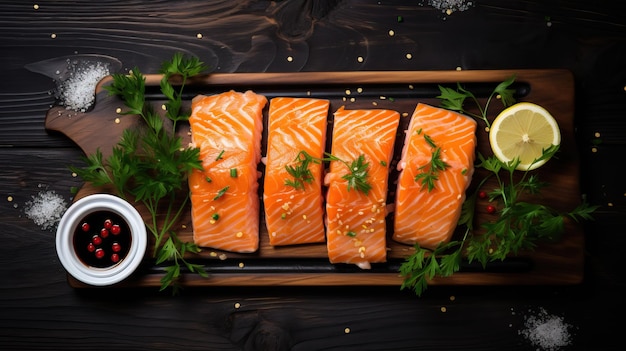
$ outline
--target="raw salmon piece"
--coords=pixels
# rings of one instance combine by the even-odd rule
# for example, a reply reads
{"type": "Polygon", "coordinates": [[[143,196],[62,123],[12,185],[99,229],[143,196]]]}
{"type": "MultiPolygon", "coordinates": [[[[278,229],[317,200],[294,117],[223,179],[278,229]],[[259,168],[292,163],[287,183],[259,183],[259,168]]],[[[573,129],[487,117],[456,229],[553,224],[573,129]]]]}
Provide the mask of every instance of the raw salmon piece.
{"type": "Polygon", "coordinates": [[[398,167],[400,171],[396,193],[393,239],[402,243],[413,244],[417,243],[422,247],[433,249],[440,243],[449,241],[457,225],[465,197],[465,192],[470,183],[474,169],[476,138],[476,122],[471,118],[451,111],[422,104],[418,104],[412,116],[406,135],[401,158],[398,167]],[[441,160],[448,164],[448,168],[438,174],[438,179],[434,183],[434,187],[431,191],[414,177],[428,169],[434,149],[426,140],[425,135],[429,137],[440,150],[441,160]]]}
{"type": "Polygon", "coordinates": [[[342,107],[334,115],[334,122],[331,154],[336,157],[350,164],[362,154],[369,165],[367,181],[372,187],[367,194],[353,188],[349,190],[347,181],[341,177],[351,173],[350,169],[344,164],[338,161],[331,161],[330,170],[325,178],[328,188],[326,209],[327,213],[327,246],[330,263],[352,263],[364,268],[369,268],[372,262],[386,262],[386,224],[387,206],[386,202],[388,187],[389,164],[393,155],[394,143],[399,121],[399,113],[391,110],[347,110],[342,107]]]}
{"type": "Polygon", "coordinates": [[[328,110],[330,104],[328,100],[300,98],[277,97],[270,101],[268,124],[268,141],[264,188],[264,205],[266,224],[271,245],[288,245],[321,242],[325,242],[324,213],[322,191],[322,165],[320,160],[324,155],[328,110]],[[302,151],[317,159],[317,163],[310,162],[308,168],[312,177],[310,182],[300,182],[303,188],[286,185],[287,180],[294,181],[294,177],[288,173],[286,166],[298,167],[299,163],[293,161],[298,158],[302,159],[302,151]]]}
{"type": "Polygon", "coordinates": [[[189,186],[191,193],[191,212],[194,242],[198,245],[235,252],[253,252],[258,249],[259,239],[259,224],[260,202],[258,194],[258,175],[257,167],[261,157],[261,138],[263,126],[263,108],[268,103],[265,97],[250,91],[243,93],[231,91],[211,96],[197,96],[192,101],[192,112],[190,120],[192,144],[199,148],[203,167],[203,171],[194,170],[189,176],[189,186]]]}

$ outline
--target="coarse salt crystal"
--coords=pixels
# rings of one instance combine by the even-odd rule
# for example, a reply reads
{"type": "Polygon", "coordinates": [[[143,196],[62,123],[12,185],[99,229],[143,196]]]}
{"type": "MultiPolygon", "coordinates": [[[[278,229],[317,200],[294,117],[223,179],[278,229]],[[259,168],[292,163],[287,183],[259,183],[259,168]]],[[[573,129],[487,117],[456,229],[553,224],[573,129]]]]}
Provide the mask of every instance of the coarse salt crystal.
{"type": "Polygon", "coordinates": [[[108,64],[98,62],[81,65],[77,64],[70,67],[70,74],[69,78],[61,83],[59,89],[60,97],[62,104],[66,106],[66,109],[70,109],[76,111],[85,112],[93,103],[95,99],[95,87],[100,80],[109,74],[108,64]]]}
{"type": "Polygon", "coordinates": [[[519,331],[519,334],[525,337],[533,346],[541,348],[543,350],[555,351],[563,347],[570,345],[571,342],[570,325],[564,322],[564,318],[554,315],[549,314],[543,307],[536,313],[526,316],[523,330],[519,331]]]}
{"type": "Polygon", "coordinates": [[[60,220],[67,207],[65,199],[54,191],[43,191],[32,197],[30,201],[26,202],[26,207],[24,212],[28,218],[30,218],[36,225],[40,226],[42,230],[47,230],[53,228],[60,220]]]}

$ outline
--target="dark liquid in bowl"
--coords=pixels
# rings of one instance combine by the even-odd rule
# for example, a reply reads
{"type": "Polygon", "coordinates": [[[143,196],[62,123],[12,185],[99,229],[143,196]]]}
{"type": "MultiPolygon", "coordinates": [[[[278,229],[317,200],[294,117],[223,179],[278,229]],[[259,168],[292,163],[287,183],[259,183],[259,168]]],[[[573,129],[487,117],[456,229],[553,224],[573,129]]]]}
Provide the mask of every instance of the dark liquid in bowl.
{"type": "Polygon", "coordinates": [[[97,211],[86,216],[80,221],[74,231],[73,243],[76,254],[85,265],[94,267],[103,268],[111,267],[119,263],[127,256],[130,249],[132,239],[129,226],[123,218],[114,212],[106,211],[97,211]]]}

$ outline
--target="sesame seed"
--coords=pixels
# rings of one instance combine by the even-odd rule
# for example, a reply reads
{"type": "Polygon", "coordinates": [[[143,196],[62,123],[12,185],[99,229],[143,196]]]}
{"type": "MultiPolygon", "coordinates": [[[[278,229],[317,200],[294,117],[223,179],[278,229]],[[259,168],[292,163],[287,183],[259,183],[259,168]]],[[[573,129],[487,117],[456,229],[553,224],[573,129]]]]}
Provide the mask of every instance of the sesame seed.
{"type": "Polygon", "coordinates": [[[241,304],[237,302],[237,303],[234,304],[234,308],[237,309],[239,309],[241,306],[241,304]]]}
{"type": "Polygon", "coordinates": [[[455,301],[455,299],[456,299],[454,295],[450,296],[449,300],[450,298],[450,301],[455,301]]]}
{"type": "Polygon", "coordinates": [[[403,112],[402,115],[402,117],[408,117],[409,114],[407,112],[403,112]]]}
{"type": "Polygon", "coordinates": [[[217,222],[213,219],[212,219],[208,222],[211,224],[215,224],[217,222]]]}
{"type": "Polygon", "coordinates": [[[350,328],[346,327],[344,330],[345,335],[346,334],[349,334],[351,332],[350,328]]]}
{"type": "Polygon", "coordinates": [[[52,33],[51,36],[52,39],[54,39],[58,36],[54,33],[52,33]]]}
{"type": "Polygon", "coordinates": [[[203,38],[203,35],[200,33],[199,33],[195,36],[199,39],[203,38]]]}
{"type": "Polygon", "coordinates": [[[358,56],[357,59],[358,62],[360,63],[364,62],[364,58],[362,56],[358,56]]]}
{"type": "Polygon", "coordinates": [[[363,91],[363,88],[359,87],[358,89],[357,87],[357,92],[360,93],[364,92],[363,91]]]}
{"type": "Polygon", "coordinates": [[[414,89],[414,86],[411,84],[407,87],[412,90],[414,89]]]}
{"type": "Polygon", "coordinates": [[[7,199],[8,202],[12,202],[13,201],[13,197],[12,196],[8,196],[7,199]]]}
{"type": "Polygon", "coordinates": [[[114,123],[116,124],[120,124],[121,121],[120,118],[115,118],[114,123]]]}
{"type": "Polygon", "coordinates": [[[164,104],[162,104],[161,107],[162,110],[166,111],[167,110],[167,106],[164,104]]]}
{"type": "Polygon", "coordinates": [[[350,102],[355,102],[356,101],[354,97],[352,97],[351,99],[350,97],[350,102]]]}
{"type": "Polygon", "coordinates": [[[442,306],[440,310],[442,310],[440,311],[444,313],[447,312],[447,308],[444,306],[442,306]]]}
{"type": "Polygon", "coordinates": [[[118,114],[122,112],[122,109],[118,107],[115,112],[118,114]]]}
{"type": "Polygon", "coordinates": [[[412,54],[411,53],[407,53],[406,56],[406,58],[410,60],[411,58],[412,60],[412,54]]]}
{"type": "Polygon", "coordinates": [[[243,237],[243,232],[239,231],[241,232],[237,232],[236,235],[236,237],[239,238],[243,237]]]}
{"type": "Polygon", "coordinates": [[[303,214],[302,217],[305,221],[307,219],[307,215],[305,214],[303,214]]]}
{"type": "Polygon", "coordinates": [[[227,259],[227,255],[225,254],[220,254],[219,257],[220,260],[225,260],[227,259]]]}
{"type": "Polygon", "coordinates": [[[451,15],[453,13],[452,9],[447,9],[446,12],[447,15],[451,15]]]}
{"type": "Polygon", "coordinates": [[[72,177],[74,177],[74,178],[78,176],[77,173],[73,172],[72,173],[72,177]]]}
{"type": "Polygon", "coordinates": [[[184,224],[182,224],[181,227],[182,229],[186,229],[188,227],[184,224]]]}
{"type": "Polygon", "coordinates": [[[388,35],[392,37],[396,34],[395,33],[393,30],[389,30],[388,34],[390,34],[388,35]]]}
{"type": "Polygon", "coordinates": [[[372,105],[377,106],[378,104],[375,100],[374,102],[373,100],[372,105]]]}
{"type": "Polygon", "coordinates": [[[211,252],[208,254],[212,257],[217,257],[217,253],[215,252],[211,252]]]}
{"type": "Polygon", "coordinates": [[[595,132],[594,136],[597,138],[600,137],[601,134],[599,132],[595,132]]]}
{"type": "Polygon", "coordinates": [[[345,92],[346,95],[350,95],[351,93],[352,92],[348,89],[346,89],[345,92]]]}
{"type": "Polygon", "coordinates": [[[591,151],[594,153],[595,153],[599,150],[595,147],[592,147],[591,151]]]}
{"type": "Polygon", "coordinates": [[[292,56],[288,56],[287,59],[288,62],[292,62],[293,61],[293,57],[292,56]]]}
{"type": "Polygon", "coordinates": [[[38,4],[34,4],[33,7],[36,11],[37,10],[39,9],[39,5],[38,4]]]}
{"type": "Polygon", "coordinates": [[[490,128],[488,127],[486,127],[484,128],[485,132],[489,132],[490,130],[490,128]]]}
{"type": "Polygon", "coordinates": [[[238,264],[239,268],[244,268],[244,264],[245,263],[241,262],[238,264]]]}
{"type": "Polygon", "coordinates": [[[462,69],[462,67],[461,66],[457,66],[456,69],[456,71],[461,71],[462,69]]]}

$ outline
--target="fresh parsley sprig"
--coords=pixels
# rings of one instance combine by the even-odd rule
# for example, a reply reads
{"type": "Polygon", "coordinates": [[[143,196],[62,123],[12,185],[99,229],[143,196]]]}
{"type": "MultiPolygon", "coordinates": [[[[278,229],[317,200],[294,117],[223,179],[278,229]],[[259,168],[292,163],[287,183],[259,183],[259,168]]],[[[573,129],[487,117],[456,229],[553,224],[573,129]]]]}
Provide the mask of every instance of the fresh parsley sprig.
{"type": "MultiPolygon", "coordinates": [[[[525,171],[520,180],[513,177],[519,159],[504,163],[494,156],[486,158],[479,154],[480,163],[476,167],[481,167],[490,172],[479,184],[475,191],[464,201],[458,225],[466,227],[462,240],[443,243],[433,250],[415,245],[415,252],[400,265],[400,272],[404,279],[401,289],[410,288],[419,296],[426,290],[429,280],[437,276],[448,277],[459,270],[461,258],[465,255],[470,263],[477,261],[485,268],[488,263],[502,260],[522,250],[533,250],[540,241],[556,241],[563,233],[565,216],[577,220],[591,220],[593,211],[597,208],[584,202],[569,212],[561,213],[546,205],[519,200],[523,194],[536,195],[547,184],[540,181],[537,175],[525,171]],[[489,200],[499,202],[500,206],[495,220],[481,223],[482,233],[476,234],[474,230],[475,210],[479,189],[491,177],[496,177],[498,186],[488,194],[489,200]],[[506,177],[500,176],[504,172],[506,177]]],[[[532,163],[549,158],[558,151],[558,146],[553,146],[543,151],[543,155],[532,163]]]]}
{"type": "MultiPolygon", "coordinates": [[[[420,172],[413,178],[416,182],[420,181],[423,187],[426,187],[430,193],[435,187],[435,183],[439,178],[439,174],[451,166],[441,159],[441,148],[437,146],[430,136],[424,133],[424,138],[427,143],[432,149],[431,159],[428,164],[418,167],[420,172]]],[[[420,129],[417,134],[422,134],[420,129]]]]}
{"type": "Polygon", "coordinates": [[[314,177],[309,167],[312,163],[320,164],[320,160],[315,158],[307,153],[307,152],[303,150],[298,153],[294,161],[295,166],[291,165],[286,165],[285,168],[288,173],[294,179],[285,179],[285,185],[290,186],[298,190],[305,190],[305,184],[309,184],[313,182],[314,177]]]}
{"type": "Polygon", "coordinates": [[[327,157],[323,161],[335,161],[340,162],[346,166],[349,170],[349,173],[341,177],[348,182],[347,187],[348,191],[354,189],[367,195],[373,186],[368,182],[369,172],[369,162],[366,162],[365,156],[361,154],[354,160],[349,163],[329,153],[325,153],[327,157]]]}
{"type": "Polygon", "coordinates": [[[181,103],[182,87],[176,92],[168,79],[174,75],[180,75],[184,80],[199,73],[203,65],[195,58],[188,59],[177,53],[171,61],[165,61],[161,70],[165,74],[160,86],[168,101],[168,110],[166,115],[172,122],[172,129],[165,128],[163,119],[145,99],[145,78],[137,68],[133,69],[130,75],[114,74],[112,84],[104,87],[110,94],[120,97],[129,109],[125,114],[130,115],[139,115],[146,124],[146,128],[128,129],[124,131],[118,144],[113,147],[111,155],[105,160],[99,149],[92,155],[85,158],[85,168],[71,167],[84,181],[90,182],[97,186],[111,185],[119,195],[144,205],[151,216],[144,223],[155,239],[154,255],[157,264],[168,262],[165,275],[161,280],[161,291],[171,286],[177,291],[181,264],[191,271],[203,276],[208,276],[203,266],[191,263],[184,258],[186,252],[196,253],[201,250],[195,244],[181,241],[172,226],[177,223],[189,201],[189,191],[184,188],[189,172],[195,169],[202,169],[198,148],[182,147],[182,139],[176,135],[176,122],[188,119],[188,115],[181,113],[181,103]]]}
{"type": "Polygon", "coordinates": [[[508,107],[514,104],[515,100],[514,96],[515,90],[509,88],[515,80],[515,76],[513,76],[498,84],[494,90],[490,94],[484,106],[480,104],[478,98],[471,92],[458,83],[456,90],[451,88],[445,87],[438,85],[441,95],[437,96],[441,101],[441,106],[446,109],[459,112],[483,121],[489,129],[490,123],[487,117],[487,112],[493,98],[495,97],[500,99],[504,107],[508,107]],[[468,99],[472,100],[479,111],[479,114],[474,113],[465,108],[465,101],[468,99]]]}

